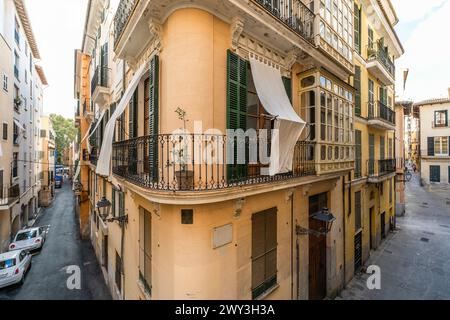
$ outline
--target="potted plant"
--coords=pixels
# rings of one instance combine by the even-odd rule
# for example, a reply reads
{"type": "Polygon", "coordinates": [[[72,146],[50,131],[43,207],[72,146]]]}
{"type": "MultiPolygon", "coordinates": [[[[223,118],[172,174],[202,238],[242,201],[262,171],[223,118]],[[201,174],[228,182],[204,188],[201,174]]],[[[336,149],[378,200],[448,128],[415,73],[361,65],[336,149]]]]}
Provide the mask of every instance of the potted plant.
{"type": "Polygon", "coordinates": [[[186,130],[186,122],[188,121],[186,117],[187,114],[185,110],[179,107],[175,111],[179,119],[183,121],[183,134],[178,135],[179,139],[177,144],[177,148],[173,150],[173,155],[175,160],[173,165],[179,164],[179,170],[175,170],[176,179],[178,183],[179,190],[188,190],[193,188],[194,182],[194,173],[192,170],[188,170],[189,157],[188,156],[189,154],[187,137],[186,130]]]}

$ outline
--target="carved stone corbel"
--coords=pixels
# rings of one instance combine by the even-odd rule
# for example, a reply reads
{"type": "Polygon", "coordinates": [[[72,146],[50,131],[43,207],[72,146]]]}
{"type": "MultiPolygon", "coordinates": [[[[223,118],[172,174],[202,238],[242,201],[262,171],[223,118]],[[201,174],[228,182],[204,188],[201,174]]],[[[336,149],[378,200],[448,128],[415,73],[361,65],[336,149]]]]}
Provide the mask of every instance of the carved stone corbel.
{"type": "Polygon", "coordinates": [[[231,47],[233,51],[237,50],[239,44],[239,40],[242,33],[244,29],[244,21],[239,17],[234,17],[232,21],[230,29],[231,29],[231,47]]]}
{"type": "Polygon", "coordinates": [[[241,214],[242,210],[242,206],[243,206],[245,202],[245,198],[240,198],[242,199],[238,199],[235,204],[235,211],[234,216],[235,218],[239,218],[241,214]]]}
{"type": "Polygon", "coordinates": [[[296,62],[298,58],[299,58],[301,54],[299,49],[294,48],[290,50],[285,59],[285,66],[287,70],[291,70],[293,66],[296,62]]]}
{"type": "Polygon", "coordinates": [[[159,203],[153,203],[154,208],[153,212],[160,220],[161,218],[161,207],[159,203]]]}
{"type": "Polygon", "coordinates": [[[148,22],[149,31],[153,36],[152,45],[154,49],[155,50],[159,53],[162,49],[163,28],[160,22],[153,18],[150,18],[148,22]]]}
{"type": "Polygon", "coordinates": [[[312,184],[308,184],[304,186],[303,187],[303,196],[308,196],[310,189],[312,188],[312,184]]]}

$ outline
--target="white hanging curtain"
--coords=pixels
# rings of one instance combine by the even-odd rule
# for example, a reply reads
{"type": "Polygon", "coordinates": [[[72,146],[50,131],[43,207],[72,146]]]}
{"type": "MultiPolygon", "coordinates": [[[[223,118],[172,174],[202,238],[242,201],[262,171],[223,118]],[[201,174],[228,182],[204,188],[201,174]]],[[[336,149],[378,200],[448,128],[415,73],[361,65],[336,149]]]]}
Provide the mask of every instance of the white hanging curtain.
{"type": "Polygon", "coordinates": [[[269,171],[269,175],[274,175],[288,172],[293,170],[293,157],[296,144],[306,123],[299,116],[293,108],[285,89],[280,71],[252,57],[250,59],[252,76],[258,96],[263,106],[268,113],[276,117],[271,139],[271,153],[269,171]]]}
{"type": "Polygon", "coordinates": [[[17,127],[22,131],[26,131],[24,127],[18,120],[14,119],[13,120],[14,122],[17,127]]]}
{"type": "Polygon", "coordinates": [[[133,95],[136,88],[141,78],[145,71],[148,67],[146,63],[143,63],[140,67],[135,73],[124,94],[115,111],[111,116],[105,128],[104,136],[97,164],[96,173],[103,176],[109,176],[110,172],[110,163],[112,150],[112,146],[115,126],[117,120],[122,114],[126,108],[133,95]]]}
{"type": "Polygon", "coordinates": [[[80,168],[81,166],[79,162],[78,163],[75,174],[74,175],[73,180],[74,182],[78,180],[77,179],[80,173],[80,168]]]}

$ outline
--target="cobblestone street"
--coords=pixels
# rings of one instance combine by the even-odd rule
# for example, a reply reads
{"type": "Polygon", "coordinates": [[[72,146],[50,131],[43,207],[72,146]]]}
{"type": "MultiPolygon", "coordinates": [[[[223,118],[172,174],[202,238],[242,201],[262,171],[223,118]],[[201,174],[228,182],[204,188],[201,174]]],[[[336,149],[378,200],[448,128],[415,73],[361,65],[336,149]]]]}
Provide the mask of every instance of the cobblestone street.
{"type": "Polygon", "coordinates": [[[381,269],[381,290],[369,290],[366,285],[366,281],[369,275],[364,273],[357,274],[337,299],[365,300],[378,299],[450,299],[450,190],[435,188],[422,188],[419,183],[419,176],[414,176],[412,180],[407,183],[406,192],[407,198],[406,203],[406,216],[397,218],[397,230],[389,234],[386,240],[376,251],[372,251],[371,257],[365,266],[378,265],[381,269]]]}

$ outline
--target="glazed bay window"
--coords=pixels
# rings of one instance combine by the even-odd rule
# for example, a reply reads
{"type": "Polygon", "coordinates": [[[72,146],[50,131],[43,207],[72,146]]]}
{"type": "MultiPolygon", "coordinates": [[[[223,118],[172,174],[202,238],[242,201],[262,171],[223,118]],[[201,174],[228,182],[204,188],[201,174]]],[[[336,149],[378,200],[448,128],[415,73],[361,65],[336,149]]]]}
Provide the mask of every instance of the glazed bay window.
{"type": "Polygon", "coordinates": [[[320,45],[328,52],[333,51],[341,56],[341,59],[337,59],[340,63],[344,62],[344,65],[349,68],[353,65],[353,57],[354,37],[355,33],[354,26],[355,19],[353,9],[354,11],[354,5],[353,1],[341,0],[320,0],[320,10],[319,31],[320,37],[325,41],[321,41],[320,45]],[[342,62],[342,57],[346,60],[342,62]]]}
{"type": "Polygon", "coordinates": [[[301,114],[310,125],[308,130],[305,130],[305,139],[317,142],[316,156],[320,161],[320,172],[331,171],[353,167],[354,153],[354,90],[347,84],[331,76],[318,71],[308,71],[300,76],[301,104],[301,114]]]}

